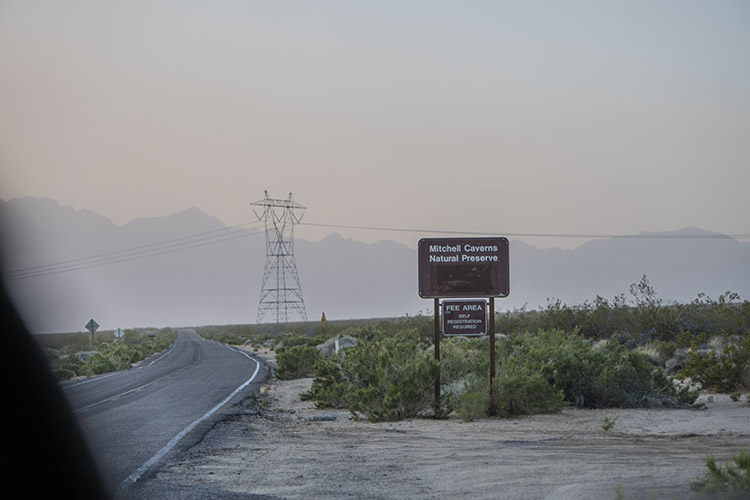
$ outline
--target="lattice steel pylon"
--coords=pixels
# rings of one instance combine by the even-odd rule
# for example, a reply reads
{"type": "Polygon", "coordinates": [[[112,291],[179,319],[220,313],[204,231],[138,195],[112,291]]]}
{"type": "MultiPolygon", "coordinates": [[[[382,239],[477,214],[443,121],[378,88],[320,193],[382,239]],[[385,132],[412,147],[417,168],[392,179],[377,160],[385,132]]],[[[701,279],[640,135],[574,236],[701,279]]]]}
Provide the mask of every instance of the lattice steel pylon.
{"type": "Polygon", "coordinates": [[[290,313],[296,312],[302,321],[307,321],[306,312],[298,273],[294,256],[294,224],[300,222],[306,208],[293,201],[291,192],[288,199],[271,199],[266,190],[264,199],[251,204],[255,215],[265,223],[266,249],[266,260],[257,315],[257,324],[261,322],[268,311],[275,311],[276,324],[289,322],[290,313]],[[254,207],[262,207],[263,211],[259,214],[254,207]]]}

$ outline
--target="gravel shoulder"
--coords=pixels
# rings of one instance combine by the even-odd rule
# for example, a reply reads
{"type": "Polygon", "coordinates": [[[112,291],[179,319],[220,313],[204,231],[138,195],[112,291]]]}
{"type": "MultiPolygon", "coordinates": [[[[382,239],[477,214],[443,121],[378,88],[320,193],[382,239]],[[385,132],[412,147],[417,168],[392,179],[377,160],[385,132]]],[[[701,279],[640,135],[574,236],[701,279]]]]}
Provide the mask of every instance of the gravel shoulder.
{"type": "MultiPolygon", "coordinates": [[[[299,400],[299,393],[309,389],[312,379],[269,382],[259,400],[245,400],[233,408],[198,444],[157,471],[155,480],[188,489],[192,487],[225,492],[227,498],[308,498],[433,499],[453,497],[479,499],[615,499],[615,488],[620,484],[625,498],[690,498],[689,484],[704,473],[703,458],[711,452],[720,461],[729,460],[739,448],[750,449],[750,406],[743,395],[742,402],[733,402],[725,395],[702,395],[700,401],[711,399],[702,410],[649,409],[617,410],[565,410],[561,414],[464,422],[457,418],[442,420],[421,419],[390,423],[374,423],[352,420],[347,410],[317,410],[312,403],[299,400]],[[605,418],[616,422],[608,432],[602,428],[605,418]]],[[[256,353],[273,364],[273,354],[267,351],[256,353]]]]}

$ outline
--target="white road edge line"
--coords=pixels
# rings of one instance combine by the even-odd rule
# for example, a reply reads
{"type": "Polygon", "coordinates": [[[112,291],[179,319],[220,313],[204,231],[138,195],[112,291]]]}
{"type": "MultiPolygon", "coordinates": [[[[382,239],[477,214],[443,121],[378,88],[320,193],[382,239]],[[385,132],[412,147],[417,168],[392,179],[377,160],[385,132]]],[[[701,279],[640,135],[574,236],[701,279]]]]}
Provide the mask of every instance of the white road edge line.
{"type": "Polygon", "coordinates": [[[163,359],[172,352],[176,345],[176,341],[169,350],[149,363],[147,366],[151,366],[162,359],[163,359]]]}
{"type": "Polygon", "coordinates": [[[88,383],[93,381],[97,381],[117,374],[121,372],[113,372],[99,376],[92,377],[78,382],[73,382],[65,385],[61,385],[62,389],[67,389],[88,383]]]}
{"type": "Polygon", "coordinates": [[[227,347],[244,355],[256,363],[256,368],[252,376],[235,390],[221,402],[201,417],[192,423],[175,436],[160,450],[146,462],[123,481],[123,484],[133,484],[153,465],[166,455],[180,440],[199,424],[211,416],[228,402],[238,393],[252,382],[258,374],[261,366],[260,362],[242,351],[227,347]]]}

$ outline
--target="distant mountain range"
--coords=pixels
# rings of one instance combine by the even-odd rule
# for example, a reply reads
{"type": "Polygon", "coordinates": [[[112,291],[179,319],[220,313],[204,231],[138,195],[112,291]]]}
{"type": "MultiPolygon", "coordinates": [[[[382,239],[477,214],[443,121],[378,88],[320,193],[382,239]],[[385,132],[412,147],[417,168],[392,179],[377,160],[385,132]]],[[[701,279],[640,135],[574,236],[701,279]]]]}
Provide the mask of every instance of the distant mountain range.
{"type": "MultiPolygon", "coordinates": [[[[136,219],[120,228],[98,213],[61,206],[52,199],[23,198],[0,202],[4,279],[13,299],[32,332],[80,331],[92,317],[106,330],[120,327],[255,323],[265,259],[264,234],[257,229],[230,228],[194,207],[170,216],[136,219]]],[[[613,238],[593,240],[572,250],[540,249],[517,240],[511,241],[511,295],[495,302],[498,310],[545,306],[549,298],[572,304],[627,293],[629,286],[645,275],[664,300],[689,301],[702,292],[714,298],[729,290],[750,298],[750,244],[692,227],[676,231],[642,235],[638,238],[613,238]]],[[[328,319],[388,317],[432,311],[432,301],[418,298],[416,249],[387,240],[369,244],[347,239],[335,233],[320,241],[295,240],[295,253],[309,320],[317,320],[324,311],[328,319]]]]}

